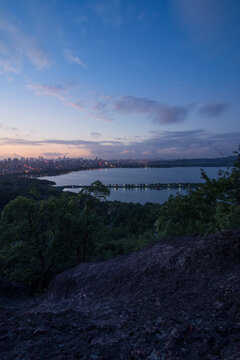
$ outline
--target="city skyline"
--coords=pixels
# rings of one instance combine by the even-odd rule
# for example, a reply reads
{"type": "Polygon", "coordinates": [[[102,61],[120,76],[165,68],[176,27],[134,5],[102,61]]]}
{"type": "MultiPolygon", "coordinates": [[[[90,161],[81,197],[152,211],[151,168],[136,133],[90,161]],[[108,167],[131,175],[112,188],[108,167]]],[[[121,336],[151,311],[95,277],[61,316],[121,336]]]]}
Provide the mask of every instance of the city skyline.
{"type": "Polygon", "coordinates": [[[228,156],[238,148],[240,136],[239,126],[240,48],[240,28],[238,22],[239,2],[234,0],[174,0],[164,1],[124,0],[60,1],[0,0],[0,94],[1,98],[0,117],[0,158],[15,157],[75,157],[113,159],[169,159],[228,156]]]}

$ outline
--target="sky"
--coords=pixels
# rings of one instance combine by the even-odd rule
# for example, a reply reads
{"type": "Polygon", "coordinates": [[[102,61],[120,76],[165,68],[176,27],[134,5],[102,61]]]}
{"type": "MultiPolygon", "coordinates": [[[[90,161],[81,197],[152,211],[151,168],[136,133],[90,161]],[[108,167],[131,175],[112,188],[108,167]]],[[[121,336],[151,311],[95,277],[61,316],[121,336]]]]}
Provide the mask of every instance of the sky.
{"type": "Polygon", "coordinates": [[[0,158],[13,157],[77,157],[113,159],[169,159],[230,156],[238,148],[240,141],[240,28],[239,20],[240,1],[236,0],[14,0],[0,0],[0,158]]]}

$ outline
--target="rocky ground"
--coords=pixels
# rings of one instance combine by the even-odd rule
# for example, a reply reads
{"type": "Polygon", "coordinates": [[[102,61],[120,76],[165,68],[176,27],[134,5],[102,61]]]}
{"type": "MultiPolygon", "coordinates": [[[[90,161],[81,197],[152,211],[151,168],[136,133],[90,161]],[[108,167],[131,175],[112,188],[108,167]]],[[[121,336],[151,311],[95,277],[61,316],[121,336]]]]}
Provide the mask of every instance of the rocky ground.
{"type": "Polygon", "coordinates": [[[0,282],[0,360],[14,359],[55,360],[59,359],[106,360],[114,359],[130,360],[145,359],[149,360],[214,359],[235,360],[240,358],[240,231],[220,233],[204,239],[190,237],[167,240],[136,252],[103,262],[82,264],[57,276],[44,296],[32,299],[24,287],[4,281],[0,282]]]}

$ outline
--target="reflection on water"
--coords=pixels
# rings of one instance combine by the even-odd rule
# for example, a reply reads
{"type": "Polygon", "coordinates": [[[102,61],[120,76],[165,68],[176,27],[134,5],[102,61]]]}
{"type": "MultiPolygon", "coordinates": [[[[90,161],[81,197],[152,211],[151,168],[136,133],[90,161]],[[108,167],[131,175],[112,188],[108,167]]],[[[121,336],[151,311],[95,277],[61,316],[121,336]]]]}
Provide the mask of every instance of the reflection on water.
{"type": "Polygon", "coordinates": [[[144,204],[148,202],[158,203],[162,203],[166,201],[169,197],[170,194],[175,195],[176,195],[177,191],[178,191],[182,194],[186,194],[186,190],[180,190],[180,191],[175,189],[158,190],[148,189],[146,188],[142,190],[138,188],[134,188],[136,189],[123,189],[119,189],[111,192],[110,196],[109,196],[108,200],[114,201],[115,200],[125,202],[131,202],[144,204]]]}
{"type": "MultiPolygon", "coordinates": [[[[111,189],[111,192],[109,197],[107,197],[107,200],[114,201],[128,202],[139,203],[144,204],[148,202],[156,203],[160,203],[160,204],[164,202],[168,199],[170,195],[174,195],[178,192],[183,195],[187,192],[184,188],[182,191],[180,187],[177,191],[176,189],[172,189],[156,190],[147,188],[143,189],[138,188],[130,189],[121,188],[119,189],[111,189]]],[[[65,191],[69,191],[77,193],[79,192],[79,189],[65,189],[65,191]]]]}
{"type": "MultiPolygon", "coordinates": [[[[169,198],[169,195],[174,195],[178,192],[182,195],[186,195],[186,190],[182,190],[180,189],[176,190],[172,189],[161,190],[143,189],[126,189],[122,188],[124,189],[111,189],[111,193],[107,200],[113,201],[132,202],[136,203],[145,204],[148,202],[152,202],[154,203],[161,204],[169,198]]],[[[66,191],[69,191],[78,193],[80,189],[66,189],[66,191]]]]}

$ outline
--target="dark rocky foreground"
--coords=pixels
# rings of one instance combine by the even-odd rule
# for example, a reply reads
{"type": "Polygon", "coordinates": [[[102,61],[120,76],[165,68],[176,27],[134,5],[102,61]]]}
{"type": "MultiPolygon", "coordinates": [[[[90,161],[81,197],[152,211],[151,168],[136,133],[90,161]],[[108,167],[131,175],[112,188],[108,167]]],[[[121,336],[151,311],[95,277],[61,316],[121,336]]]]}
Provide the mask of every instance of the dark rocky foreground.
{"type": "Polygon", "coordinates": [[[205,239],[191,238],[179,238],[159,243],[136,252],[107,261],[98,263],[86,263],[58,275],[50,285],[46,294],[39,298],[31,298],[24,287],[0,281],[1,298],[0,303],[0,359],[35,359],[70,359],[94,360],[123,359],[173,360],[184,359],[216,359],[233,360],[240,359],[240,231],[218,234],[205,239]]]}

